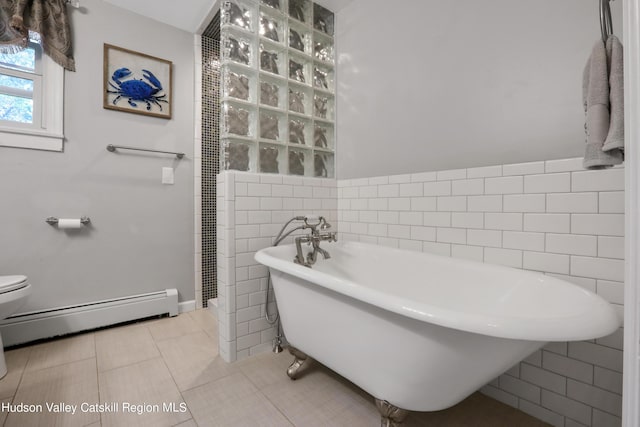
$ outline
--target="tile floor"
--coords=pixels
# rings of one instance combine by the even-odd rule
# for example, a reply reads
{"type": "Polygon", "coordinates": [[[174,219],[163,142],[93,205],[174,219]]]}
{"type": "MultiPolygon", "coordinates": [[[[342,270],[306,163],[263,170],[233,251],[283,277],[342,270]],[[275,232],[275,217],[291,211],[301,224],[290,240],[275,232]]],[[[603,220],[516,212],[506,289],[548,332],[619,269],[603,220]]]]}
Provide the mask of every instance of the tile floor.
{"type": "MultiPolygon", "coordinates": [[[[280,354],[266,353],[232,364],[227,364],[217,354],[217,323],[207,310],[198,310],[175,317],[147,321],[83,334],[7,351],[6,356],[9,372],[0,382],[0,404],[13,404],[14,410],[0,412],[0,422],[5,426],[169,426],[191,427],[196,426],[380,426],[380,421],[371,396],[316,362],[306,368],[304,376],[296,381],[289,380],[284,371],[293,358],[286,351],[280,354]],[[47,404],[62,403],[77,406],[75,414],[70,411],[47,408],[47,404]],[[18,412],[18,404],[43,406],[30,413],[18,412]],[[173,404],[172,408],[163,408],[163,404],[173,404]]],[[[448,410],[434,413],[411,413],[405,422],[406,426],[538,427],[547,425],[512,408],[479,394],[474,394],[460,404],[448,410]]]]}

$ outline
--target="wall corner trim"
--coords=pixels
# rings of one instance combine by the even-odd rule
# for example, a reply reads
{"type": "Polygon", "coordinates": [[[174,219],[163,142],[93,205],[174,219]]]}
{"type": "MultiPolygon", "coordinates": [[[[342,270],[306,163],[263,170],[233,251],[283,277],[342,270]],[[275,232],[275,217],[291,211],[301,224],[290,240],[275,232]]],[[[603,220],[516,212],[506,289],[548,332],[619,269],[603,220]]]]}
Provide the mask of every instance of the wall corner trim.
{"type": "Polygon", "coordinates": [[[640,399],[640,313],[639,309],[640,299],[638,288],[640,281],[640,271],[637,266],[640,261],[640,228],[637,222],[640,211],[639,181],[640,177],[640,150],[637,145],[640,141],[640,121],[637,116],[640,112],[640,54],[640,0],[625,0],[624,5],[624,47],[625,62],[624,66],[625,104],[625,156],[626,160],[625,175],[625,284],[624,295],[625,299],[624,312],[625,321],[624,338],[623,414],[622,425],[626,427],[640,426],[640,409],[637,404],[640,399]]]}

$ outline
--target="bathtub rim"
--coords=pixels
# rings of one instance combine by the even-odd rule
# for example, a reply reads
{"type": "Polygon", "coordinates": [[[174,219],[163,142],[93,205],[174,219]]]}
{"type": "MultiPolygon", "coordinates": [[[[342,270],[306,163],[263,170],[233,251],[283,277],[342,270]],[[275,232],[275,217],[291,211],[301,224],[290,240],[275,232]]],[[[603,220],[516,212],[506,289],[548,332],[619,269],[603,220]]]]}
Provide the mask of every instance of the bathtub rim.
{"type": "MultiPolygon", "coordinates": [[[[519,318],[460,312],[413,301],[399,296],[369,288],[354,282],[334,277],[326,273],[299,265],[290,260],[286,260],[273,254],[290,250],[294,244],[266,248],[257,252],[254,257],[256,261],[268,267],[300,278],[333,291],[395,313],[425,322],[464,331],[501,338],[550,342],[578,341],[599,338],[615,332],[620,326],[620,320],[612,306],[598,295],[577,285],[557,278],[552,279],[567,283],[579,292],[590,294],[595,310],[586,319],[584,315],[577,316],[541,318],[519,318]]],[[[347,241],[335,245],[361,247],[362,253],[368,248],[383,248],[392,252],[399,256],[408,252],[434,258],[452,258],[434,254],[416,252],[359,242],[347,241]]],[[[529,275],[537,275],[542,273],[462,259],[455,259],[461,263],[487,266],[498,271],[520,272],[529,275]]]]}

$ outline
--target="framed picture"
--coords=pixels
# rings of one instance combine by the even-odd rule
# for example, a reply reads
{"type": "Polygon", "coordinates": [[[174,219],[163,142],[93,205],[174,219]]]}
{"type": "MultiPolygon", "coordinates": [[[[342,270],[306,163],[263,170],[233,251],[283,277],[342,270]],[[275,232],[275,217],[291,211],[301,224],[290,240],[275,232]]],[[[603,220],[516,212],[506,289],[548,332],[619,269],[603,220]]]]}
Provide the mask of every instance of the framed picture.
{"type": "Polygon", "coordinates": [[[104,44],[103,108],[169,119],[171,118],[172,104],[172,62],[141,53],[107,44],[104,44]]]}

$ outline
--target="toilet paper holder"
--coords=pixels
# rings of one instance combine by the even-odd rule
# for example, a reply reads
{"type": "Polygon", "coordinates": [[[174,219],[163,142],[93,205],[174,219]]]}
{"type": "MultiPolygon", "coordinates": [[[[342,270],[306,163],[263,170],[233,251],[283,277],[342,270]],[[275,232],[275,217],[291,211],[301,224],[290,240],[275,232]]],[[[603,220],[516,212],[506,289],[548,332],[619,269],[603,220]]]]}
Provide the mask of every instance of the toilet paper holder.
{"type": "MultiPolygon", "coordinates": [[[[53,225],[57,225],[59,221],[59,219],[55,217],[49,217],[45,220],[48,224],[53,225]]],[[[86,216],[84,216],[80,218],[80,220],[81,224],[86,225],[90,224],[90,218],[86,216]]]]}

